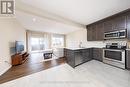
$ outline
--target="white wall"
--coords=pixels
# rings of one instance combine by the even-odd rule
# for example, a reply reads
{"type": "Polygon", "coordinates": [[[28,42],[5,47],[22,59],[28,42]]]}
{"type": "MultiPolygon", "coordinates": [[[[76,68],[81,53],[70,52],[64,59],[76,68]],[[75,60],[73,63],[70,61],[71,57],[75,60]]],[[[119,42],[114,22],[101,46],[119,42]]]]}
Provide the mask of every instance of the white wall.
{"type": "Polygon", "coordinates": [[[14,43],[16,40],[20,41],[24,41],[26,46],[26,30],[19,24],[15,18],[0,18],[0,75],[2,74],[12,66],[10,65],[11,63],[10,47],[10,46],[12,42],[14,43]],[[5,62],[6,61],[8,62],[5,62]]]}
{"type": "Polygon", "coordinates": [[[102,41],[87,41],[87,31],[84,27],[84,29],[81,29],[77,31],[70,33],[66,35],[66,47],[72,48],[77,47],[79,47],[79,43],[82,42],[84,47],[88,47],[86,48],[93,47],[97,47],[101,48],[105,46],[105,43],[102,41]]]}

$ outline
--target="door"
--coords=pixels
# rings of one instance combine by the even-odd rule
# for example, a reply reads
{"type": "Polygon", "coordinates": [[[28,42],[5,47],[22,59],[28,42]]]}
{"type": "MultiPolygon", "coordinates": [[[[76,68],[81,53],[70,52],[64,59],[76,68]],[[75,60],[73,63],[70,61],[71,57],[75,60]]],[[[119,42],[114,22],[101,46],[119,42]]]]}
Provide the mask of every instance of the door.
{"type": "Polygon", "coordinates": [[[125,63],[125,51],[123,50],[116,50],[110,49],[112,50],[106,49],[104,51],[104,58],[115,61],[123,63],[125,63]]]}
{"type": "Polygon", "coordinates": [[[127,16],[127,39],[129,39],[130,41],[130,11],[127,16]]]}
{"type": "Polygon", "coordinates": [[[122,60],[122,56],[121,52],[115,51],[105,50],[104,53],[104,57],[107,58],[116,60],[121,61],[122,60]]]}
{"type": "Polygon", "coordinates": [[[129,69],[130,69],[130,51],[128,50],[127,49],[127,53],[126,62],[126,68],[129,69]]]}
{"type": "Polygon", "coordinates": [[[91,48],[89,49],[83,49],[82,52],[83,62],[86,62],[92,60],[92,49],[91,48]]]}
{"type": "Polygon", "coordinates": [[[82,51],[78,50],[79,51],[75,51],[74,56],[75,54],[75,66],[80,64],[83,63],[82,51]]]}
{"type": "Polygon", "coordinates": [[[93,36],[92,35],[93,33],[92,26],[88,26],[87,29],[87,40],[89,41],[93,41],[93,36]]]}
{"type": "Polygon", "coordinates": [[[126,15],[121,15],[114,17],[113,22],[113,26],[112,24],[113,27],[114,32],[115,31],[118,30],[122,30],[126,29],[126,15]]]}
{"type": "Polygon", "coordinates": [[[103,52],[102,48],[93,48],[93,59],[100,61],[103,61],[103,52]]]}
{"type": "Polygon", "coordinates": [[[106,19],[104,23],[104,32],[108,32],[113,31],[112,28],[112,21],[113,23],[112,19],[106,19]]]}
{"type": "Polygon", "coordinates": [[[70,66],[75,67],[75,62],[74,55],[74,51],[66,49],[66,56],[67,62],[70,66]]]}
{"type": "Polygon", "coordinates": [[[89,25],[87,28],[87,40],[90,41],[96,41],[96,25],[94,23],[93,25],[89,25]]]}
{"type": "Polygon", "coordinates": [[[87,39],[88,41],[92,41],[92,31],[91,26],[88,26],[87,29],[87,39]]]}
{"type": "Polygon", "coordinates": [[[97,23],[96,26],[96,41],[103,41],[104,39],[104,30],[103,23],[97,23]]]}

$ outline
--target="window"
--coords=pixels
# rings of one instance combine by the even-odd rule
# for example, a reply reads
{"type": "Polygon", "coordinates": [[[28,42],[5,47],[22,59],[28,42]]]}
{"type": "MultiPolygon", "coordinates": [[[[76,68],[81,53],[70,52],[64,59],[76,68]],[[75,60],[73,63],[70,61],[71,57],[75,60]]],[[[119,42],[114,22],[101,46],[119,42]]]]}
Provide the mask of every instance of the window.
{"type": "Polygon", "coordinates": [[[31,40],[31,51],[35,51],[44,50],[44,38],[42,38],[32,37],[31,40]]]}
{"type": "Polygon", "coordinates": [[[59,35],[56,34],[52,35],[52,47],[64,47],[64,35],[59,35]]]}

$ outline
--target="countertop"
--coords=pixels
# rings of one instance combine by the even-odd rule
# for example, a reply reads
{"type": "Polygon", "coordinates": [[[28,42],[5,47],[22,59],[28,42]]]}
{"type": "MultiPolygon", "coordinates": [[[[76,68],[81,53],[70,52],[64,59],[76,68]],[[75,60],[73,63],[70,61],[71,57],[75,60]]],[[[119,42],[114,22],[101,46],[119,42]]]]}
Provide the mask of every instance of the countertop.
{"type": "Polygon", "coordinates": [[[74,50],[79,50],[92,48],[100,48],[98,47],[90,47],[86,48],[88,47],[84,47],[82,48],[67,48],[65,49],[74,50]]]}
{"type": "Polygon", "coordinates": [[[89,48],[67,48],[65,49],[76,50],[87,49],[89,48]]]}

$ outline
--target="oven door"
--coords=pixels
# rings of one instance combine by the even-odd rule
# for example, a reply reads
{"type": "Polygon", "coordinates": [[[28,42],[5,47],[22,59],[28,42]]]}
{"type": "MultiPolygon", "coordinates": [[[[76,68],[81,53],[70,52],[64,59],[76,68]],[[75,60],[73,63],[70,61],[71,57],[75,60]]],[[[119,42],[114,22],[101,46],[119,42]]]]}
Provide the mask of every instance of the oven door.
{"type": "Polygon", "coordinates": [[[125,63],[125,50],[121,50],[109,49],[104,49],[103,53],[104,51],[103,55],[105,56],[102,58],[116,62],[123,63],[125,63]]]}
{"type": "Polygon", "coordinates": [[[117,31],[114,32],[104,33],[104,39],[110,39],[119,38],[119,32],[117,31]]]}

